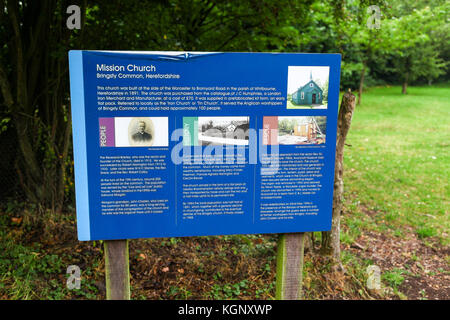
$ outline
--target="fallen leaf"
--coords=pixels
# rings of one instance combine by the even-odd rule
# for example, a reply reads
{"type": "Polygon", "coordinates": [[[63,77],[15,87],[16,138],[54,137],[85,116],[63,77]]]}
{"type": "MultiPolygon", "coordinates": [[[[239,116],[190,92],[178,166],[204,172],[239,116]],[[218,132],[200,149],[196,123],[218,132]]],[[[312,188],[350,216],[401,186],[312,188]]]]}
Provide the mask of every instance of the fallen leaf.
{"type": "Polygon", "coordinates": [[[146,255],[142,253],[140,254],[139,255],[139,259],[141,260],[145,260],[146,259],[146,255]]]}
{"type": "Polygon", "coordinates": [[[23,218],[21,217],[12,217],[11,220],[13,223],[19,224],[21,223],[23,218]]]}

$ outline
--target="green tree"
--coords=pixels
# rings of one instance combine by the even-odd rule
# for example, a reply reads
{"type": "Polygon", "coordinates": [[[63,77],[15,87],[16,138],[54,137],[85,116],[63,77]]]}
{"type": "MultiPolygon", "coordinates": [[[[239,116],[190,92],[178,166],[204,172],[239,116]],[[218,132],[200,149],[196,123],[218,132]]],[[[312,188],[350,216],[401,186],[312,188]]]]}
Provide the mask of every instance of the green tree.
{"type": "Polygon", "coordinates": [[[63,205],[65,196],[64,187],[72,179],[71,128],[67,52],[71,49],[150,50],[177,50],[268,51],[283,50],[295,41],[295,31],[290,22],[308,15],[308,8],[313,1],[290,2],[286,0],[258,2],[248,0],[232,3],[225,1],[194,0],[186,1],[177,0],[145,1],[138,0],[116,1],[98,1],[89,4],[85,1],[22,0],[24,1],[0,0],[0,38],[2,42],[0,53],[1,124],[15,130],[19,150],[15,166],[18,181],[29,202],[59,211],[63,205]],[[81,30],[70,30],[66,27],[67,7],[73,4],[80,5],[82,25],[81,30]]]}
{"type": "Polygon", "coordinates": [[[322,87],[323,93],[323,102],[324,104],[328,102],[328,92],[329,84],[329,80],[328,77],[322,87]]]}
{"type": "Polygon", "coordinates": [[[68,96],[67,49],[77,44],[82,38],[81,32],[69,30],[66,26],[66,8],[74,2],[45,0],[39,1],[22,1],[0,0],[0,36],[2,43],[0,54],[0,87],[3,100],[1,106],[2,113],[11,119],[11,126],[15,129],[19,151],[15,169],[22,189],[30,202],[58,210],[62,207],[68,166],[71,166],[71,128],[70,110],[68,96]]]}
{"type": "Polygon", "coordinates": [[[98,28],[102,27],[102,36],[95,44],[95,48],[121,49],[211,51],[276,51],[283,50],[296,40],[296,30],[292,26],[291,21],[302,21],[308,16],[309,8],[313,0],[299,1],[266,1],[260,2],[249,0],[244,0],[237,2],[231,2],[223,0],[178,0],[156,1],[129,0],[120,2],[120,6],[116,1],[98,1],[91,11],[92,20],[87,19],[88,25],[92,27],[86,32],[97,39],[98,28]]]}
{"type": "Polygon", "coordinates": [[[409,83],[421,77],[423,77],[429,80],[434,79],[445,73],[447,63],[439,56],[440,52],[439,48],[441,45],[448,46],[448,34],[439,42],[432,38],[433,30],[438,29],[441,24],[446,25],[446,13],[444,9],[448,9],[448,5],[444,5],[432,9],[428,6],[418,10],[413,10],[410,14],[394,17],[386,22],[391,36],[391,49],[390,56],[392,63],[394,72],[402,84],[402,93],[406,94],[409,83]],[[447,43],[444,42],[447,38],[447,43]]]}
{"type": "Polygon", "coordinates": [[[366,78],[370,71],[369,63],[375,61],[380,61],[385,54],[389,47],[389,42],[385,35],[384,29],[384,24],[380,17],[379,25],[375,27],[373,17],[376,13],[368,9],[368,4],[372,5],[377,4],[381,12],[385,11],[386,7],[383,1],[368,3],[362,0],[347,1],[345,8],[346,18],[339,21],[340,39],[340,46],[345,48],[345,61],[342,67],[344,76],[355,78],[354,84],[358,89],[358,97],[357,104],[361,104],[364,85],[366,78]]]}

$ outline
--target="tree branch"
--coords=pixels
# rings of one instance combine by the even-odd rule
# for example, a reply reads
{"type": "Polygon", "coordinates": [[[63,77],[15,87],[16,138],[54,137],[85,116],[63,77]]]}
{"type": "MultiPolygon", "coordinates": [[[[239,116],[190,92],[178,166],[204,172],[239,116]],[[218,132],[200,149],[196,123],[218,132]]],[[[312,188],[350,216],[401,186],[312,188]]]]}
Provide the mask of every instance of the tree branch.
{"type": "Polygon", "coordinates": [[[22,40],[21,35],[20,28],[18,20],[18,2],[8,1],[7,4],[8,14],[10,18],[14,33],[16,45],[17,62],[16,66],[17,70],[17,102],[19,107],[26,111],[27,103],[27,86],[25,65],[24,61],[22,40]]]}
{"type": "Polygon", "coordinates": [[[53,10],[49,10],[48,3],[48,1],[46,0],[45,1],[41,0],[39,4],[43,3],[43,9],[37,11],[40,12],[36,25],[31,27],[36,31],[31,30],[30,41],[31,39],[30,44],[26,57],[25,61],[29,61],[34,55],[36,48],[41,40],[40,34],[42,33],[44,25],[44,22],[48,21],[49,22],[50,20],[48,16],[48,12],[53,12],[53,10]]]}
{"type": "Polygon", "coordinates": [[[10,110],[13,109],[14,105],[14,101],[9,81],[4,67],[2,63],[0,61],[0,85],[2,94],[6,105],[10,110]]]}

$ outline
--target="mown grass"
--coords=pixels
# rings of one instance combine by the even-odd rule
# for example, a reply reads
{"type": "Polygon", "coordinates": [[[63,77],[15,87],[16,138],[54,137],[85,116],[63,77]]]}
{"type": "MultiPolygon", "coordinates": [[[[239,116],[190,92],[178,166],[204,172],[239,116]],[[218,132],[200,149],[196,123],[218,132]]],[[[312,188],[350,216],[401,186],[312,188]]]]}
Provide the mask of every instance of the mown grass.
{"type": "Polygon", "coordinates": [[[399,87],[393,87],[373,88],[364,94],[362,104],[356,108],[347,141],[348,146],[344,154],[345,170],[344,177],[346,200],[346,208],[352,213],[344,218],[344,223],[354,232],[343,237],[353,238],[363,231],[361,227],[378,229],[378,231],[390,230],[402,237],[402,226],[411,226],[422,240],[432,236],[439,237],[443,245],[449,244],[449,220],[448,216],[449,198],[449,176],[450,156],[449,152],[450,134],[450,87],[410,87],[407,95],[402,95],[399,87]],[[372,220],[367,218],[368,212],[374,213],[372,220]]]}

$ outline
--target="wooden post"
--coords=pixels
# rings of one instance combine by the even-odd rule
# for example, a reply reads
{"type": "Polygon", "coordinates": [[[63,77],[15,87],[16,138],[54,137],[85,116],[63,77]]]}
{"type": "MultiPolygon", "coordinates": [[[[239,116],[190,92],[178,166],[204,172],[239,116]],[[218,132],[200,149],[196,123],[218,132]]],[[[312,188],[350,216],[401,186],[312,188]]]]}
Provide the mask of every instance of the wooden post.
{"type": "Polygon", "coordinates": [[[130,300],[130,286],[129,263],[129,259],[128,240],[108,240],[104,242],[105,254],[105,266],[106,288],[106,296],[107,300],[130,300]]]}
{"type": "Polygon", "coordinates": [[[276,300],[297,300],[302,298],[302,281],[304,257],[304,239],[305,233],[288,233],[279,235],[277,251],[276,289],[276,300]]]}

